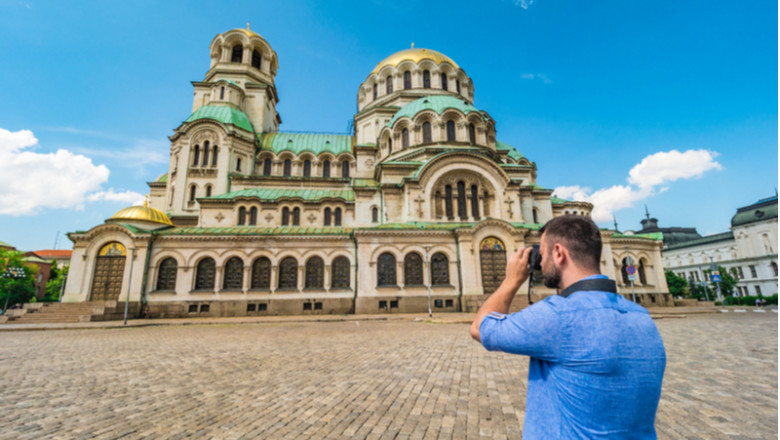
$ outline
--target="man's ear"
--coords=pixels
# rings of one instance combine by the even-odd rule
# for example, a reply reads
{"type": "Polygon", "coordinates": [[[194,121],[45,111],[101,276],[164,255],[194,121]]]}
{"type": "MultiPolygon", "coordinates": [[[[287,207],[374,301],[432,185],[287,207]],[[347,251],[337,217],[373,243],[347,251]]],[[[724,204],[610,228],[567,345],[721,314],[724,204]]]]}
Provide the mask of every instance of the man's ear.
{"type": "Polygon", "coordinates": [[[553,248],[552,254],[553,260],[556,264],[556,265],[561,266],[568,258],[568,254],[566,249],[560,243],[556,243],[553,248]]]}

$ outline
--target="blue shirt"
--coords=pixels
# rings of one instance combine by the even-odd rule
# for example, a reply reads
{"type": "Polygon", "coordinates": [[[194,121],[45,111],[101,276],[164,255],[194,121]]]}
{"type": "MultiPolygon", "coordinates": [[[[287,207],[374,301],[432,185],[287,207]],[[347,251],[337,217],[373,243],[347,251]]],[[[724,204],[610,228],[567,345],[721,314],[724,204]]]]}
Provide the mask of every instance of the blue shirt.
{"type": "MultiPolygon", "coordinates": [[[[486,316],[480,326],[481,341],[486,349],[530,356],[526,407],[523,439],[656,439],[654,424],[666,361],[665,351],[660,334],[646,309],[614,293],[591,291],[578,291],[567,297],[551,296],[515,314],[505,315],[494,313],[486,316]]],[[[602,275],[587,278],[607,278],[602,275]]]]}

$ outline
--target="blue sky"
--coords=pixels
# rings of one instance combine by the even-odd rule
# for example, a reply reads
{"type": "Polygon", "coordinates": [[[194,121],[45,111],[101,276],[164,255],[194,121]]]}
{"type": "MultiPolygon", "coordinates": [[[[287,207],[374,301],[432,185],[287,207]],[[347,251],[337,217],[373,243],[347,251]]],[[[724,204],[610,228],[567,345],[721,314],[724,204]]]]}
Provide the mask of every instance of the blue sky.
{"type": "MultiPolygon", "coordinates": [[[[456,61],[475,82],[475,106],[488,111],[497,122],[498,138],[516,147],[538,165],[538,183],[563,195],[589,198],[606,214],[615,214],[621,229],[638,229],[646,204],[662,226],[695,226],[701,234],[726,231],[736,208],[774,194],[778,179],[777,2],[765,1],[733,2],[488,0],[482,2],[426,1],[280,2],[234,1],[217,8],[213,2],[128,2],[124,1],[74,2],[0,0],[0,82],[5,85],[0,101],[0,240],[25,250],[53,247],[57,234],[94,227],[148,191],[146,183],[167,170],[168,136],[191,113],[192,81],[201,80],[209,65],[209,43],[216,34],[249,22],[276,49],[280,65],[276,81],[283,130],[344,132],[355,110],[358,87],[378,61],[412,44],[441,51],[456,61]]],[[[60,234],[59,248],[70,248],[70,241],[60,234]]]]}

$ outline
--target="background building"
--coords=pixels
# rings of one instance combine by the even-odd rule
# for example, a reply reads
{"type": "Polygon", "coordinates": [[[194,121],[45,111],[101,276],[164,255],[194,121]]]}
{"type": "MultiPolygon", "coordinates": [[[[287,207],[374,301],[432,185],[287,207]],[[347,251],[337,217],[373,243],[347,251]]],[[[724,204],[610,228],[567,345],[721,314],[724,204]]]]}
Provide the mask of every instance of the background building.
{"type": "MultiPolygon", "coordinates": [[[[503,279],[508,252],[539,242],[538,228],[552,217],[565,214],[590,216],[592,204],[560,199],[537,184],[537,166],[512,146],[497,139],[496,122],[474,104],[475,86],[464,70],[445,54],[417,47],[397,52],[375,65],[358,89],[353,134],[281,133],[275,77],[278,67],[277,54],[262,37],[248,29],[235,29],[216,36],[210,46],[210,68],[202,81],[194,82],[192,114],[173,132],[169,171],[150,183],[150,206],[126,208],[93,229],[68,234],[74,247],[64,301],[117,301],[147,302],[152,316],[233,315],[253,314],[414,312],[427,310],[429,289],[435,310],[475,310],[503,279]]],[[[612,278],[622,270],[627,249],[640,267],[639,302],[668,304],[669,297],[661,261],[661,242],[657,234],[627,236],[605,230],[601,270],[612,278]]],[[[552,290],[536,286],[538,295],[553,294],[552,290]]],[[[631,288],[621,282],[620,290],[627,295],[631,288]]]]}
{"type": "Polygon", "coordinates": [[[778,255],[777,251],[778,235],[777,196],[773,196],[744,207],[739,208],[731,221],[731,230],[687,241],[666,245],[663,252],[664,266],[678,275],[696,283],[708,281],[704,271],[709,269],[712,262],[728,269],[735,268],[739,279],[736,293],[741,296],[755,295],[763,296],[778,294],[778,255]]]}

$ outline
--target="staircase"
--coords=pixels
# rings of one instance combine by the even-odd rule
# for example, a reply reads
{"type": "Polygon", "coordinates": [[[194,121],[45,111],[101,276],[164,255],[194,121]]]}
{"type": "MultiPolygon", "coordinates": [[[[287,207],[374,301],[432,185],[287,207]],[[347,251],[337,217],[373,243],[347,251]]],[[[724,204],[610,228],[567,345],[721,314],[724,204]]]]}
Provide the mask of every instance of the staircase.
{"type": "Polygon", "coordinates": [[[23,309],[19,310],[8,310],[15,313],[9,313],[7,324],[57,323],[68,323],[89,322],[95,320],[99,320],[108,308],[112,309],[116,307],[115,301],[108,304],[105,302],[91,302],[87,303],[39,303],[25,304],[23,309]]]}

